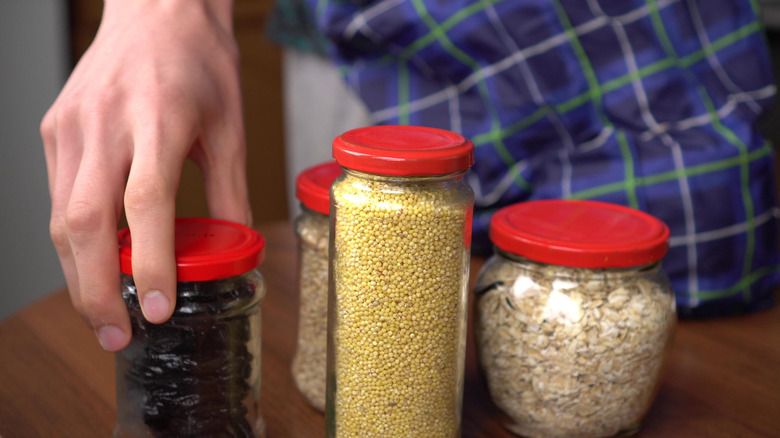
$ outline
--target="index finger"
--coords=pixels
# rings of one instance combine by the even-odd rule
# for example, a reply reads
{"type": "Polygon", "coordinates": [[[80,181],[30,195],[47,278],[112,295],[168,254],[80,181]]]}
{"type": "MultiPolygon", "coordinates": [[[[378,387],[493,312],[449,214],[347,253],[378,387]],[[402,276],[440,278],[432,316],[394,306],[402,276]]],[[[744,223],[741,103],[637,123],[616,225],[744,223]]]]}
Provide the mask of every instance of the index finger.
{"type": "Polygon", "coordinates": [[[176,299],[176,269],[174,247],[175,200],[184,158],[160,153],[152,146],[138,148],[131,167],[124,197],[125,211],[132,238],[132,261],[133,277],[143,313],[148,322],[162,323],[172,315],[176,299]]]}

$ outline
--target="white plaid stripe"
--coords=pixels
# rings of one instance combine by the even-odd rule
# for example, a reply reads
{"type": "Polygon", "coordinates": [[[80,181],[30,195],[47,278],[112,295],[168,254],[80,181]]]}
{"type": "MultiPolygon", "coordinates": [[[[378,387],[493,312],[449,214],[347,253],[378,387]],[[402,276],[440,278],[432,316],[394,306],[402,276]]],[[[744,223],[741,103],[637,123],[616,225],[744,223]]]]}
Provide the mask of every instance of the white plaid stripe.
{"type": "Polygon", "coordinates": [[[671,247],[675,247],[712,241],[720,239],[726,238],[745,233],[751,228],[760,226],[767,222],[773,218],[780,218],[780,208],[775,207],[755,217],[752,223],[743,222],[719,229],[699,233],[692,235],[684,235],[671,237],[669,242],[671,247]]]}
{"type": "MultiPolygon", "coordinates": [[[[404,3],[405,0],[386,0],[375,5],[364,11],[361,11],[355,15],[342,34],[345,39],[352,39],[356,33],[360,33],[378,45],[382,46],[386,45],[382,37],[369,25],[369,21],[375,17],[384,14],[389,10],[404,3]]],[[[412,63],[425,75],[432,78],[435,74],[434,71],[423,58],[416,54],[407,60],[412,63]]],[[[403,52],[403,48],[396,45],[389,45],[388,50],[392,53],[399,54],[403,52]]],[[[360,70],[358,68],[356,74],[359,74],[360,70]]],[[[376,120],[373,115],[372,119],[376,120]]]]}
{"type": "Polygon", "coordinates": [[[446,88],[451,91],[450,95],[448,99],[449,103],[448,107],[449,111],[450,129],[451,130],[458,133],[462,132],[461,123],[461,118],[459,104],[459,96],[453,87],[446,88]]]}
{"type": "Polygon", "coordinates": [[[707,61],[712,68],[719,80],[729,92],[733,95],[739,96],[756,115],[762,112],[761,106],[749,97],[745,98],[745,93],[732,81],[716,56],[714,56],[712,47],[696,1],[688,0],[687,3],[696,32],[701,45],[705,50],[707,54],[707,61]]]}
{"type": "MultiPolygon", "coordinates": [[[[561,184],[563,197],[570,197],[572,191],[571,187],[572,183],[572,172],[571,163],[568,155],[574,151],[574,143],[570,133],[558,115],[553,111],[548,111],[547,115],[559,136],[565,148],[559,155],[562,165],[562,179],[561,184]]],[[[511,53],[516,53],[522,55],[523,51],[519,48],[506,29],[502,21],[499,17],[493,5],[485,9],[492,26],[499,34],[504,44],[511,53]]],[[[540,107],[545,105],[544,98],[532,71],[526,59],[521,57],[517,63],[535,104],[540,107]]]]}
{"type": "MultiPolygon", "coordinates": [[[[550,37],[536,44],[514,53],[500,61],[485,67],[471,74],[455,86],[459,93],[463,93],[485,78],[491,77],[515,65],[520,61],[545,53],[568,42],[569,36],[565,32],[550,37]]],[[[626,25],[647,17],[652,11],[647,5],[623,15],[612,17],[599,17],[579,25],[574,28],[575,35],[582,36],[604,27],[611,21],[616,21],[621,24],[626,25]]],[[[439,104],[448,98],[448,90],[442,90],[416,100],[409,102],[408,111],[415,112],[439,104]]],[[[399,116],[399,106],[392,106],[372,113],[372,118],[375,122],[381,123],[399,116]]],[[[659,0],[657,3],[659,10],[679,2],[680,0],[659,0]]]]}
{"type": "MultiPolygon", "coordinates": [[[[665,133],[669,131],[673,131],[678,132],[697,127],[708,125],[713,123],[712,115],[708,113],[698,115],[672,123],[666,122],[659,124],[660,133],[665,133]]],[[[749,99],[756,100],[764,99],[772,97],[776,92],[776,85],[768,85],[760,89],[741,93],[749,99]]],[[[738,96],[730,96],[727,102],[715,111],[718,117],[722,119],[726,117],[737,108],[737,104],[741,102],[742,97],[738,96]]],[[[640,133],[640,138],[644,141],[648,141],[658,135],[650,130],[640,133]]]]}
{"type": "Polygon", "coordinates": [[[470,184],[475,195],[475,207],[484,207],[494,205],[514,183],[513,175],[517,173],[521,172],[527,168],[527,161],[523,160],[517,162],[506,172],[502,178],[491,191],[483,194],[482,187],[476,174],[472,173],[468,175],[467,179],[470,184]]]}
{"type": "MultiPolygon", "coordinates": [[[[681,147],[668,133],[661,132],[660,127],[650,110],[646,92],[639,76],[638,67],[632,47],[624,28],[618,21],[612,21],[611,26],[618,38],[629,73],[633,76],[632,83],[639,107],[642,119],[652,132],[659,136],[665,145],[669,147],[672,151],[675,169],[679,171],[678,182],[682,201],[686,235],[696,235],[695,221],[689,183],[684,173],[685,167],[681,147]]],[[[698,291],[697,261],[697,249],[695,243],[691,243],[686,247],[688,267],[688,291],[692,293],[698,291]]],[[[588,0],[588,4],[595,15],[603,15],[604,11],[600,7],[597,0],[588,0]]]]}
{"type": "Polygon", "coordinates": [[[348,39],[353,38],[356,33],[361,32],[364,28],[368,27],[368,22],[375,17],[382,14],[395,7],[404,3],[405,0],[385,0],[374,5],[369,8],[354,15],[353,19],[345,29],[343,33],[344,37],[348,39]]]}
{"type": "Polygon", "coordinates": [[[592,151],[599,148],[603,146],[606,142],[614,133],[614,127],[606,126],[600,132],[597,136],[590,140],[586,142],[581,143],[577,148],[578,151],[582,153],[592,151]]]}
{"type": "MultiPolygon", "coordinates": [[[[751,293],[763,294],[765,283],[778,279],[764,275],[766,261],[776,264],[777,256],[762,245],[770,241],[780,209],[767,213],[768,205],[758,184],[765,181],[750,177],[753,191],[747,194],[745,161],[739,161],[740,183],[733,181],[734,189],[740,189],[747,217],[738,225],[726,224],[709,215],[705,198],[695,220],[686,211],[686,199],[691,213],[701,200],[693,197],[694,190],[707,190],[691,183],[726,166],[734,168],[735,157],[714,166],[705,166],[718,157],[689,152],[682,139],[699,134],[677,134],[681,131],[700,129],[721,147],[733,142],[743,155],[753,147],[744,146],[745,137],[758,140],[739,123],[752,121],[755,108],[765,109],[776,87],[768,85],[766,72],[752,70],[751,75],[737,76],[732,69],[735,55],[765,67],[767,59],[760,46],[760,27],[748,5],[735,3],[733,13],[729,10],[711,10],[705,1],[694,10],[688,0],[649,0],[624,6],[637,9],[618,17],[607,17],[602,7],[607,1],[591,0],[590,7],[601,13],[594,15],[582,10],[587,5],[557,1],[549,6],[538,0],[528,6],[538,8],[547,21],[554,9],[565,29],[550,37],[551,24],[545,30],[507,45],[505,35],[514,30],[512,20],[499,24],[505,11],[515,13],[523,10],[511,0],[478,0],[465,11],[446,3],[415,2],[413,11],[408,0],[398,9],[386,9],[384,16],[368,14],[354,22],[348,32],[359,41],[364,37],[357,23],[365,23],[366,34],[382,32],[385,44],[396,44],[385,58],[374,58],[359,73],[354,85],[371,83],[397,71],[401,80],[388,82],[387,88],[363,90],[378,122],[433,123],[459,131],[463,129],[488,149],[479,150],[481,166],[468,176],[482,209],[475,217],[475,232],[483,245],[491,210],[504,200],[516,202],[531,193],[519,173],[526,174],[530,161],[517,162],[515,147],[518,133],[543,134],[553,152],[540,175],[562,175],[552,181],[532,180],[531,184],[562,197],[623,199],[657,201],[670,189],[675,192],[675,205],[668,210],[661,205],[654,211],[676,228],[669,260],[674,285],[679,288],[678,304],[687,309],[699,307],[690,297],[701,293],[708,303],[723,299],[698,291],[705,283],[717,289],[722,282],[727,289],[742,288],[730,300],[742,298],[742,304],[751,305],[751,293]],[[604,179],[567,174],[568,147],[563,147],[564,136],[549,138],[550,128],[558,130],[551,115],[576,125],[598,130],[573,148],[579,153],[609,145],[611,158],[623,157],[624,166],[634,166],[623,141],[627,133],[631,155],[645,147],[668,148],[660,162],[663,174],[645,175],[647,164],[634,158],[636,175],[622,183],[613,179],[622,176],[618,163],[603,168],[604,179]],[[662,124],[655,119],[662,107],[649,100],[660,80],[681,75],[686,78],[688,106],[668,109],[679,116],[662,124]],[[517,81],[529,86],[510,98],[523,97],[534,108],[513,119],[498,119],[496,92],[501,96],[517,81]],[[721,276],[698,271],[691,288],[690,271],[703,268],[693,251],[703,251],[702,241],[732,249],[714,253],[707,266],[722,265],[722,273],[740,282],[726,285],[721,276]],[[441,83],[442,76],[427,78],[427,66],[413,57],[433,55],[447,65],[446,75],[465,65],[470,69],[451,82],[441,83]],[[460,40],[459,35],[485,30],[484,25],[493,26],[495,37],[481,42],[491,45],[492,58],[484,58],[468,40],[460,40]],[[393,32],[399,12],[413,21],[420,40],[396,39],[393,32]],[[741,238],[747,233],[749,248],[761,241],[739,270],[728,267],[728,254],[738,257],[743,250],[730,236],[741,238]],[[548,64],[559,55],[570,75],[575,73],[575,82],[553,83],[566,80],[565,72],[533,71],[539,62],[548,64]],[[594,57],[589,44],[598,34],[621,51],[594,57]],[[603,113],[602,104],[611,111],[620,111],[627,127],[618,133],[603,113]],[[454,116],[460,111],[480,117],[481,127],[461,125],[466,121],[454,116]],[[560,107],[539,102],[539,93],[546,99],[561,97],[560,107]],[[703,71],[713,79],[703,84],[695,71],[703,71]],[[652,47],[639,53],[630,50],[648,44],[652,47]],[[719,102],[708,99],[713,86],[719,102]],[[648,186],[664,180],[666,188],[648,186]],[[567,196],[567,179],[575,192],[567,196]],[[755,214],[749,195],[756,197],[755,214]],[[678,58],[674,47],[685,48],[678,58]],[[616,139],[620,140],[620,149],[612,149],[616,139]],[[433,23],[432,17],[443,17],[441,23],[433,23]],[[750,270],[757,262],[762,268],[758,271],[750,270]],[[467,98],[475,107],[463,107],[467,98]]],[[[331,14],[335,28],[345,30],[344,12],[352,13],[361,8],[345,5],[331,14]]],[[[756,165],[768,167],[767,144],[755,155],[756,165]]],[[[379,0],[383,7],[402,4],[391,0],[379,0]]],[[[344,62],[353,56],[346,41],[344,62]]],[[[610,0],[614,8],[622,5],[619,0],[610,0]]],[[[733,209],[724,203],[720,208],[733,209]]]]}
{"type": "MultiPolygon", "coordinates": [[[[513,55],[501,61],[501,69],[486,68],[472,74],[470,78],[487,70],[492,74],[496,74],[510,67],[509,63],[518,65],[525,79],[534,102],[540,106],[544,105],[544,101],[534,76],[527,63],[526,53],[536,55],[545,52],[537,50],[548,41],[556,41],[562,36],[568,38],[565,34],[554,36],[534,46],[521,51],[507,34],[502,22],[497,16],[492,4],[487,10],[491,22],[508,48],[512,49],[513,55]]],[[[567,198],[571,196],[572,167],[569,156],[575,150],[573,139],[558,116],[551,110],[548,116],[563,142],[565,147],[558,154],[562,164],[562,197],[567,198]]],[[[622,16],[613,18],[607,17],[596,3],[599,13],[594,13],[597,17],[575,28],[575,33],[582,35],[597,29],[608,23],[617,26],[631,23],[648,15],[649,8],[640,8],[622,16]]],[[[488,206],[498,201],[512,186],[513,181],[511,168],[489,193],[483,193],[477,177],[468,179],[474,188],[476,206],[488,206]]],[[[593,150],[603,145],[615,130],[607,126],[597,137],[577,148],[580,152],[593,150]]],[[[688,201],[686,210],[692,217],[693,211],[687,179],[682,176],[684,191],[688,201]]],[[[440,96],[441,91],[416,101],[426,103],[415,110],[422,109],[440,102],[432,103],[430,96],[440,96]]],[[[689,249],[693,256],[693,286],[697,285],[695,273],[696,250],[695,245],[689,249]]],[[[659,2],[659,8],[673,4],[680,0],[670,0],[665,2],[659,2]]],[[[679,170],[682,163],[682,156],[677,144],[679,159],[674,161],[679,170]]],[[[528,166],[524,160],[514,166],[517,171],[528,166]]],[[[629,46],[627,54],[633,60],[634,74],[638,70],[629,46]]],[[[686,213],[686,222],[690,222],[691,232],[696,233],[693,220],[689,221],[686,213]]],[[[652,118],[648,123],[658,127],[658,123],[652,118]]],[[[460,90],[468,78],[456,86],[460,90]]],[[[450,94],[453,86],[444,89],[450,94]]],[[[411,101],[409,111],[413,111],[412,106],[416,103],[411,101]]],[[[624,31],[622,41],[627,42],[624,31]]],[[[551,50],[555,46],[549,46],[546,50],[551,50]]],[[[472,87],[475,83],[469,83],[468,87],[472,87]]]]}

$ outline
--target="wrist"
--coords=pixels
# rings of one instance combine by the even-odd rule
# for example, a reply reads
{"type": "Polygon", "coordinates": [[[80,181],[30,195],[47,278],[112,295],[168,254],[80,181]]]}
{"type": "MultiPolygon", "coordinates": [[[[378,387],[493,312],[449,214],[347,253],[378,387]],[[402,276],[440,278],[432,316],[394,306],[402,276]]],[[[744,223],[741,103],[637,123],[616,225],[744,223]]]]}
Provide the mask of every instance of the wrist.
{"type": "Polygon", "coordinates": [[[145,15],[155,11],[168,14],[176,18],[186,17],[188,12],[199,10],[211,17],[226,31],[232,34],[233,24],[232,18],[234,1],[230,0],[104,0],[103,19],[111,15],[127,18],[129,13],[136,12],[145,15]]]}

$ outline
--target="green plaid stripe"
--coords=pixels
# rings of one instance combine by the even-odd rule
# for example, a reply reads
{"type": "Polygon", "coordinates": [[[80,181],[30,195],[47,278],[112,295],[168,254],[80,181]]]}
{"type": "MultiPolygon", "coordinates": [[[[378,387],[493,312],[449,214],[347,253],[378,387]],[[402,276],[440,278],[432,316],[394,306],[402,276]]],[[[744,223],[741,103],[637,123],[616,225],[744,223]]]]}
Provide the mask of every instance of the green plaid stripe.
{"type": "MultiPolygon", "coordinates": [[[[748,225],[747,234],[747,242],[743,264],[742,277],[747,278],[751,271],[755,248],[755,228],[753,224],[754,216],[752,197],[749,187],[750,180],[747,160],[744,159],[748,152],[745,144],[730,130],[724,126],[718,114],[706,89],[700,86],[696,88],[703,101],[711,118],[715,130],[726,140],[738,149],[740,158],[739,162],[742,196],[744,206],[746,221],[748,225]]],[[[679,59],[661,20],[655,0],[645,0],[651,7],[653,24],[657,34],[662,42],[667,55],[673,59],[679,65],[679,59]]],[[[735,291],[735,294],[742,292],[744,301],[750,301],[750,291],[749,286],[735,291]]],[[[716,51],[714,47],[705,44],[701,51],[703,57],[716,51]]],[[[683,70],[689,77],[692,73],[688,70],[683,70]]]]}
{"type": "MultiPolygon", "coordinates": [[[[639,69],[638,78],[644,79],[672,68],[681,68],[685,69],[702,60],[706,57],[706,51],[702,49],[680,59],[675,56],[662,59],[639,69]]],[[[487,145],[497,139],[505,139],[518,132],[527,128],[544,117],[546,109],[540,108],[530,115],[523,119],[501,130],[499,135],[492,131],[478,134],[472,137],[475,146],[487,145]]],[[[728,47],[733,44],[761,31],[760,25],[755,22],[744,26],[718,39],[710,45],[710,50],[715,53],[728,47]]],[[[554,107],[556,112],[560,114],[565,114],[584,105],[593,101],[593,91],[588,90],[565,102],[554,107]]],[[[630,84],[632,80],[632,75],[628,73],[619,77],[601,84],[599,96],[617,90],[630,84]]]]}
{"type": "MultiPolygon", "coordinates": [[[[475,74],[479,77],[477,85],[481,99],[487,109],[491,122],[491,129],[488,134],[496,139],[491,143],[511,173],[514,181],[519,187],[525,190],[530,190],[531,186],[520,173],[513,170],[517,163],[508,150],[502,137],[495,135],[501,131],[501,122],[498,116],[498,112],[490,96],[485,82],[481,75],[482,69],[480,63],[455,46],[448,38],[446,29],[438,24],[428,13],[422,0],[412,0],[416,12],[429,29],[433,40],[441,44],[444,50],[471,70],[475,74]]],[[[468,13],[460,14],[457,20],[453,20],[450,26],[455,25],[470,15],[483,10],[491,3],[481,2],[470,9],[468,13]]],[[[408,84],[399,85],[399,102],[409,102],[408,84]],[[402,90],[407,91],[402,96],[402,90]]],[[[408,110],[408,105],[401,105],[399,109],[399,119],[407,122],[402,124],[408,124],[409,117],[408,110]]],[[[409,61],[401,57],[399,64],[407,65],[409,61]]],[[[420,44],[420,48],[414,51],[418,51],[427,44],[420,44]]],[[[408,80],[408,77],[401,77],[402,80],[408,80]]]]}
{"type": "Polygon", "coordinates": [[[475,244],[486,235],[483,217],[503,204],[541,197],[596,198],[647,210],[670,223],[675,244],[666,261],[682,307],[738,297],[746,308],[765,298],[769,286],[778,282],[778,253],[765,242],[777,240],[773,226],[779,211],[770,189],[772,148],[750,129],[750,123],[767,104],[774,91],[760,65],[767,65],[754,0],[749,3],[723,0],[480,0],[457,5],[419,0],[385,0],[362,3],[310,0],[317,8],[320,25],[335,42],[336,55],[348,67],[344,70],[380,123],[422,124],[460,130],[477,145],[477,162],[470,180],[479,196],[475,228],[475,244]],[[713,181],[713,190],[721,190],[722,204],[702,204],[701,192],[708,186],[702,181],[713,181]],[[659,93],[672,93],[682,104],[658,114],[659,93]],[[743,62],[756,62],[754,76],[729,76],[743,62]],[[689,146],[690,139],[713,150],[710,155],[689,146]],[[675,197],[683,202],[669,208],[658,202],[675,197]],[[724,254],[738,254],[732,265],[724,254]],[[722,224],[716,219],[737,214],[722,224]],[[479,44],[472,47],[471,32],[479,44]],[[720,267],[712,268],[713,256],[720,267]]]}

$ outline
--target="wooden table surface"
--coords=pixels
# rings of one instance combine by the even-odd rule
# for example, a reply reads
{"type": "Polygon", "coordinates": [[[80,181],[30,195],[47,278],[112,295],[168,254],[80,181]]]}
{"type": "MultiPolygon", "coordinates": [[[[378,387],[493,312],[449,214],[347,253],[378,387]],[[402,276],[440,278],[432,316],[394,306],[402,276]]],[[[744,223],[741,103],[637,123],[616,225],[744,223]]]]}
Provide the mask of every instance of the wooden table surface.
{"type": "MultiPolygon", "coordinates": [[[[639,437],[780,437],[780,306],[759,314],[707,321],[682,321],[678,326],[671,359],[658,396],[640,432],[639,437]]],[[[115,421],[115,399],[113,357],[100,349],[91,331],[73,309],[65,291],[58,291],[0,323],[0,436],[4,438],[48,437],[109,437],[115,421]]],[[[297,323],[296,264],[296,246],[292,226],[279,223],[257,227],[267,239],[267,258],[260,268],[267,282],[268,294],[263,304],[263,343],[262,408],[268,427],[268,437],[316,438],[324,436],[324,417],[306,404],[295,389],[289,369],[294,350],[297,323]]],[[[512,437],[501,426],[502,417],[491,402],[477,368],[472,332],[470,325],[466,367],[463,419],[463,437],[512,437]]],[[[472,262],[472,280],[480,262],[472,262]]]]}

